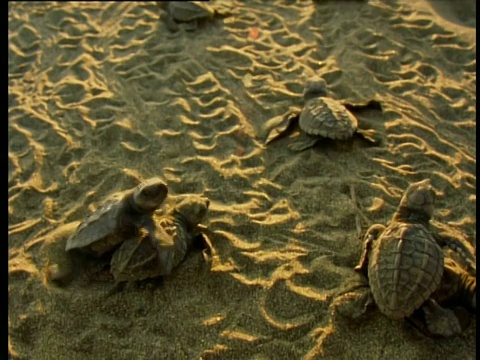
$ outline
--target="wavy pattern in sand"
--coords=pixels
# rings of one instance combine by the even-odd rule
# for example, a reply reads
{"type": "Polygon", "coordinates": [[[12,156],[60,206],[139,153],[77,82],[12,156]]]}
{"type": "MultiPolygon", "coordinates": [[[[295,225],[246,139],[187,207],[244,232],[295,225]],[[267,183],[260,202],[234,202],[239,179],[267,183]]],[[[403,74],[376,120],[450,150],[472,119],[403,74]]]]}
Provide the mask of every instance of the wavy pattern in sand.
{"type": "Polygon", "coordinates": [[[439,196],[435,223],[475,244],[476,188],[476,58],[471,26],[462,32],[447,26],[437,11],[426,6],[415,8],[407,2],[310,1],[275,3],[252,1],[212,4],[230,15],[206,24],[193,33],[169,33],[163,22],[166,13],[153,3],[9,3],[9,351],[20,358],[119,359],[193,358],[212,359],[277,358],[443,358],[447,348],[453,358],[473,358],[475,351],[475,325],[464,336],[439,343],[412,334],[412,330],[400,322],[392,322],[374,310],[356,322],[346,322],[334,312],[335,297],[358,278],[352,269],[360,255],[359,226],[389,220],[407,183],[430,177],[439,196]],[[214,252],[208,264],[197,251],[168,279],[128,285],[122,292],[107,295],[113,283],[99,281],[63,289],[44,284],[39,251],[46,233],[62,224],[83,218],[104,195],[135,185],[140,179],[163,175],[174,194],[203,193],[212,200],[208,225],[214,252]],[[324,77],[334,98],[355,102],[374,98],[382,103],[384,113],[366,112],[358,116],[363,127],[376,129],[385,139],[381,147],[366,148],[356,141],[346,144],[326,144],[298,154],[288,151],[288,137],[264,147],[264,138],[275,120],[302,104],[303,81],[316,74],[324,77]]]}

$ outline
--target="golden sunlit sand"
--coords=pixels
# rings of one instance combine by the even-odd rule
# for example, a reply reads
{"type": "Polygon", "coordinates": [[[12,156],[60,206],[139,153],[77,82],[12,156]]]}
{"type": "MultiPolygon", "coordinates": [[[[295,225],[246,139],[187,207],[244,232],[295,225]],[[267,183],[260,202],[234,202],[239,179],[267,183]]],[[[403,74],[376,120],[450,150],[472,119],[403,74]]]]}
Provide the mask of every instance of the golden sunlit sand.
{"type": "Polygon", "coordinates": [[[9,2],[9,120],[8,139],[9,203],[9,350],[14,359],[474,359],[476,351],[475,318],[462,336],[431,340],[401,321],[391,321],[374,308],[353,321],[336,313],[338,295],[360,279],[353,269],[360,257],[362,244],[357,235],[370,224],[388,222],[408,184],[429,177],[438,196],[433,224],[476,245],[476,26],[474,1],[370,1],[218,1],[210,5],[229,15],[211,20],[195,31],[170,33],[164,24],[165,12],[153,2],[34,2],[9,2]],[[169,278],[127,284],[121,291],[113,291],[113,279],[91,279],[60,288],[45,281],[46,262],[41,248],[72,231],[72,222],[84,219],[107,194],[130,188],[150,177],[163,176],[172,194],[203,193],[211,202],[206,226],[212,247],[208,262],[194,250],[169,278]],[[331,97],[353,103],[376,99],[384,111],[365,111],[358,115],[359,123],[375,130],[384,139],[380,147],[366,147],[354,140],[343,144],[328,141],[298,154],[290,150],[288,136],[264,146],[264,140],[277,118],[301,106],[304,82],[316,74],[326,79],[331,97]]]}

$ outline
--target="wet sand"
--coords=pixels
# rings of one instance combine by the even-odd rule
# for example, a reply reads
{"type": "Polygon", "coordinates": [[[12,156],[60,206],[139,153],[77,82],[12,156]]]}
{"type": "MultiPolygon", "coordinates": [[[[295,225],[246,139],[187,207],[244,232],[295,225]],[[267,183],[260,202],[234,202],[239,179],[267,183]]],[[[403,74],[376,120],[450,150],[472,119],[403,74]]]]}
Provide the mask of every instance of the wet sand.
{"type": "Polygon", "coordinates": [[[337,296],[360,278],[353,270],[362,252],[358,228],[389,221],[408,183],[430,177],[438,197],[433,223],[476,245],[476,26],[474,1],[397,1],[216,2],[211,6],[228,16],[218,17],[193,32],[170,33],[165,26],[165,12],[153,3],[9,3],[9,205],[9,350],[15,359],[420,359],[474,359],[476,351],[475,319],[462,336],[442,340],[427,338],[403,322],[390,320],[374,309],[352,321],[335,312],[337,296]],[[108,194],[135,186],[140,180],[159,175],[167,181],[172,195],[190,193],[204,194],[212,201],[207,222],[212,249],[211,260],[206,262],[200,251],[194,251],[169,278],[128,284],[122,291],[112,292],[113,279],[76,282],[63,288],[46,283],[42,248],[53,230],[84,218],[108,194]],[[346,102],[379,101],[384,111],[366,111],[358,116],[361,127],[374,129],[384,139],[380,147],[366,147],[357,139],[343,144],[326,142],[298,154],[287,147],[292,138],[286,137],[264,146],[265,137],[279,118],[301,105],[304,81],[316,74],[326,79],[330,96],[346,102]]]}

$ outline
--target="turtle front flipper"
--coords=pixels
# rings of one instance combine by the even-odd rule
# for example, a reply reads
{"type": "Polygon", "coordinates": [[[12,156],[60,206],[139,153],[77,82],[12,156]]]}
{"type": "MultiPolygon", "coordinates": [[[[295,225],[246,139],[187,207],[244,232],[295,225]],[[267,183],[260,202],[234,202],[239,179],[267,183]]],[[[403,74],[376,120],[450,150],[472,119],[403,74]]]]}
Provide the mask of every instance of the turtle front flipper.
{"type": "Polygon", "coordinates": [[[305,150],[314,146],[320,139],[318,136],[312,136],[304,133],[300,133],[300,136],[293,142],[288,145],[289,149],[299,152],[305,150]]]}
{"type": "Polygon", "coordinates": [[[157,233],[159,229],[141,229],[141,233],[125,240],[119,248],[113,253],[110,265],[110,270],[116,282],[127,281],[134,281],[161,276],[169,274],[172,266],[173,252],[173,243],[168,243],[168,236],[157,233]]]}
{"type": "Polygon", "coordinates": [[[45,283],[50,281],[60,286],[67,286],[74,278],[78,269],[75,265],[70,253],[65,251],[65,245],[68,239],[78,226],[80,222],[76,221],[65,225],[63,225],[42,237],[42,238],[37,239],[43,243],[40,249],[39,257],[44,267],[45,283]]]}
{"type": "Polygon", "coordinates": [[[352,319],[357,319],[362,315],[366,313],[369,307],[375,304],[374,301],[373,296],[367,284],[358,284],[346,290],[337,295],[331,306],[334,308],[334,311],[343,316],[352,319]]]}
{"type": "Polygon", "coordinates": [[[173,267],[177,267],[185,258],[188,252],[193,248],[201,233],[199,226],[200,222],[204,220],[207,214],[210,202],[206,197],[200,196],[192,195],[187,197],[176,205],[173,216],[174,231],[173,235],[174,249],[174,254],[173,267]]]}
{"type": "Polygon", "coordinates": [[[358,129],[356,133],[355,134],[372,145],[377,146],[381,144],[381,139],[377,131],[376,131],[372,129],[358,129]]]}
{"type": "Polygon", "coordinates": [[[293,124],[298,121],[299,115],[298,113],[290,113],[286,115],[278,116],[273,118],[267,123],[267,127],[271,129],[268,134],[265,141],[265,145],[267,145],[273,141],[286,135],[287,135],[293,124]]]}
{"type": "Polygon", "coordinates": [[[355,271],[364,275],[368,278],[368,257],[373,241],[376,240],[385,229],[385,226],[381,224],[373,224],[367,231],[364,236],[364,240],[362,254],[358,264],[354,269],[355,271]]]}

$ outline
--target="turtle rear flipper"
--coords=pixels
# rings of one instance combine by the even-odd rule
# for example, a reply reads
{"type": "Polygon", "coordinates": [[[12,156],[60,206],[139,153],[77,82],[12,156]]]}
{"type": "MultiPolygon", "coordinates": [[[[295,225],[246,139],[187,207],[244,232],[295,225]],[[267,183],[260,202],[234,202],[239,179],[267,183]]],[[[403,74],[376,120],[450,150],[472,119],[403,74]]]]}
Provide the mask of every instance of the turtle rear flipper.
{"type": "Polygon", "coordinates": [[[383,224],[373,224],[367,231],[364,236],[364,240],[362,252],[362,255],[357,266],[353,269],[357,272],[362,274],[368,278],[368,256],[372,246],[373,241],[375,241],[386,228],[383,224]]]}
{"type": "MultiPolygon", "coordinates": [[[[361,114],[362,112],[372,110],[381,112],[382,108],[381,103],[375,100],[371,100],[367,102],[351,103],[343,103],[344,106],[351,112],[357,115],[361,114]]],[[[362,129],[358,128],[355,134],[372,145],[376,145],[377,146],[381,144],[382,140],[378,132],[372,129],[362,129]]]]}
{"type": "Polygon", "coordinates": [[[369,143],[374,146],[379,146],[381,143],[381,139],[377,131],[376,131],[372,129],[358,129],[355,134],[363,140],[367,141],[369,143]]]}
{"type": "Polygon", "coordinates": [[[360,112],[363,110],[373,110],[382,111],[382,107],[380,102],[376,100],[371,100],[367,102],[350,103],[346,103],[344,102],[341,104],[350,111],[353,112],[360,112]]]}

